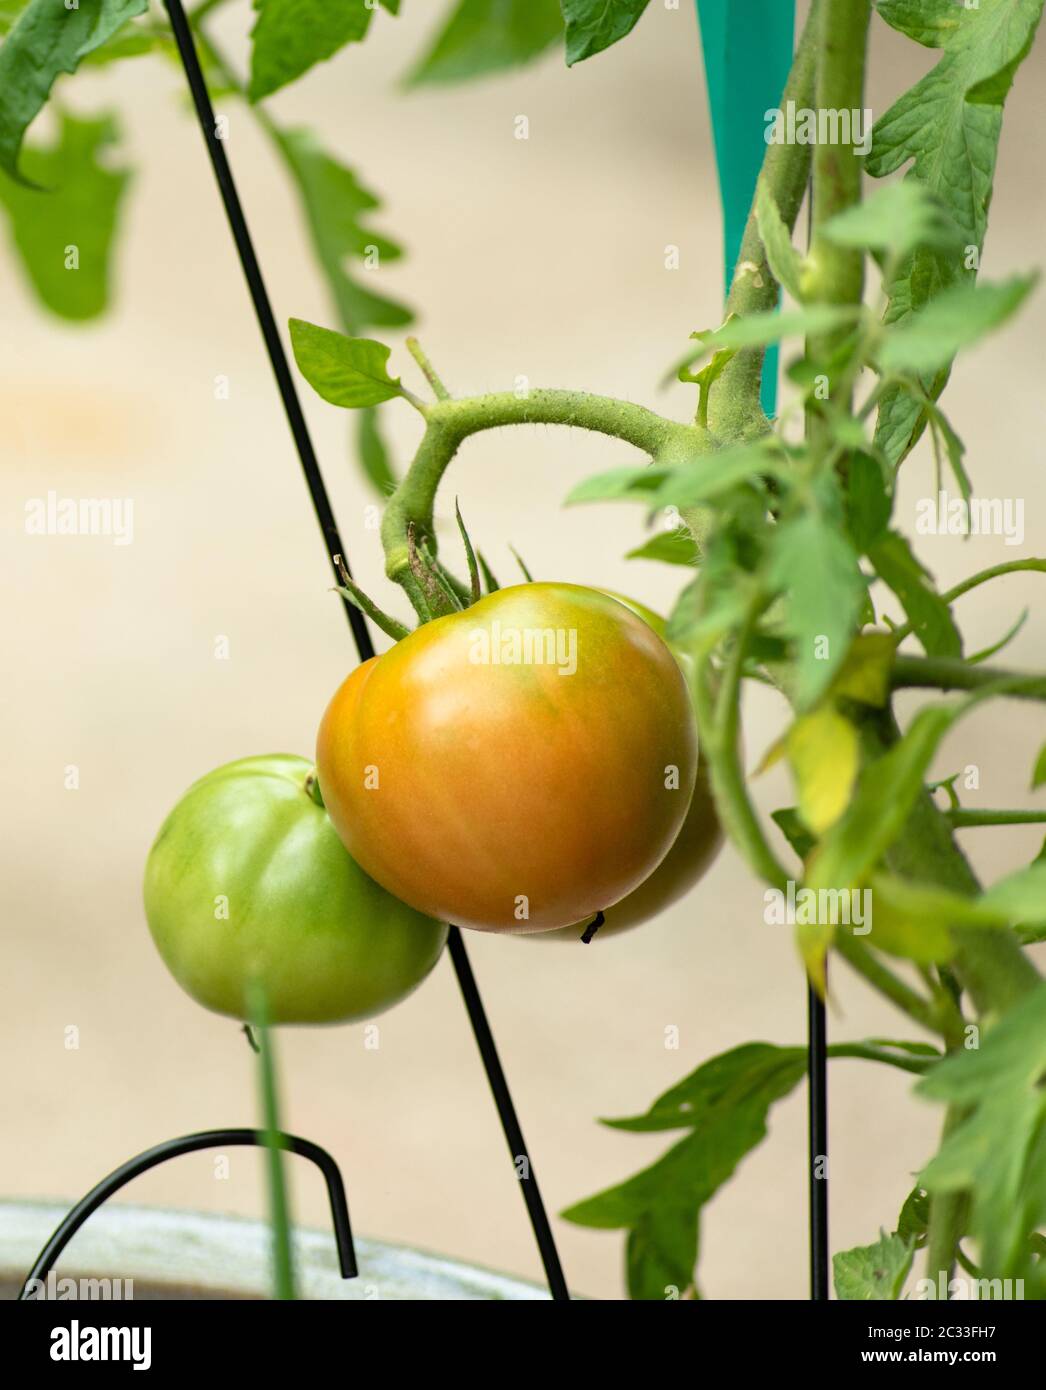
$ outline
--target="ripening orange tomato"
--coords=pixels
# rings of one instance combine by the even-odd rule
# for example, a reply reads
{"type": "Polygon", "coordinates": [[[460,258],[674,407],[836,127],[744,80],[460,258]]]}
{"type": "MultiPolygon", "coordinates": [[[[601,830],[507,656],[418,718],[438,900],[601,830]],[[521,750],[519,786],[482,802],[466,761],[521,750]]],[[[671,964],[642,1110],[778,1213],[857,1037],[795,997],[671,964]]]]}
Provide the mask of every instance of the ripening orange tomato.
{"type": "Polygon", "coordinates": [[[697,773],[697,734],[684,677],[663,639],[631,609],[604,593],[570,584],[532,583],[499,590],[464,611],[426,623],[382,656],[362,664],[338,689],[322,720],[317,745],[318,777],[330,819],[353,857],[381,886],[419,911],[464,927],[505,932],[543,932],[581,921],[623,900],[648,879],[673,846],[688,813],[697,773]]]}

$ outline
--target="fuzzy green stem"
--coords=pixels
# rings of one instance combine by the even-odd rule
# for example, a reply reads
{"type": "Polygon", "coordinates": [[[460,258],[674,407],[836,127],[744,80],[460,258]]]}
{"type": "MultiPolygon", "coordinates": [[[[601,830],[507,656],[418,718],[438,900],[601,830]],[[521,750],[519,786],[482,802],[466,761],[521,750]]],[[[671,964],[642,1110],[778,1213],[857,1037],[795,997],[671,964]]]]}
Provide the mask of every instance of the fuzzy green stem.
{"type": "Polygon", "coordinates": [[[874,988],[914,1021],[931,1033],[941,1033],[942,1021],[934,1005],[896,975],[862,942],[845,930],[837,934],[835,945],[838,954],[874,988]]]}
{"type": "Polygon", "coordinates": [[[766,601],[757,593],[750,602],[748,611],[724,666],[718,695],[713,700],[707,655],[697,658],[695,701],[703,752],[709,764],[715,802],[725,831],[757,875],[769,885],[785,892],[790,877],[775,855],[764,833],[749,794],[742,760],[740,740],[740,700],[747,645],[766,601]]]}
{"type": "MultiPolygon", "coordinates": [[[[941,595],[942,601],[948,605],[981,585],[999,577],[1018,572],[1037,572],[1046,573],[1046,559],[1038,558],[1025,558],[992,566],[969,577],[941,595]]],[[[913,632],[912,623],[907,623],[894,630],[893,637],[898,644],[913,632]]]]}
{"type": "Polygon", "coordinates": [[[406,339],[406,347],[420,368],[438,400],[450,400],[450,395],[434,368],[430,360],[415,337],[411,336],[406,339]]]}
{"type": "Polygon", "coordinates": [[[407,533],[413,523],[419,542],[435,550],[433,515],[435,496],[444,473],[466,437],[505,425],[554,424],[591,430],[629,442],[654,458],[678,462],[709,449],[707,432],[669,420],[641,406],[612,398],[565,390],[540,389],[521,394],[506,392],[470,398],[441,400],[427,407],[427,428],[408,473],[387,503],[381,529],[388,577],[402,585],[409,568],[407,533]]]}
{"type": "Polygon", "coordinates": [[[1018,810],[976,810],[961,808],[954,808],[943,811],[945,818],[954,829],[966,828],[1046,823],[1046,811],[1018,810]]]}
{"type": "MultiPolygon", "coordinates": [[[[864,251],[830,242],[822,234],[823,225],[831,218],[860,201],[863,164],[853,143],[834,143],[818,142],[813,157],[812,223],[813,235],[804,280],[810,302],[837,305],[860,304],[863,292],[864,251]]],[[[820,18],[820,45],[816,89],[816,106],[819,111],[855,111],[863,108],[867,34],[870,18],[870,0],[824,0],[820,18]]],[[[845,327],[810,341],[807,355],[813,360],[827,360],[849,331],[845,327]]],[[[848,379],[833,384],[832,397],[837,407],[849,408],[853,387],[848,379]]]]}
{"type": "Polygon", "coordinates": [[[937,1058],[928,1056],[924,1057],[894,1053],[867,1043],[840,1043],[827,1046],[827,1054],[829,1058],[866,1060],[888,1065],[912,1074],[924,1074],[937,1058]]]}
{"type": "Polygon", "coordinates": [[[992,667],[972,666],[957,658],[935,657],[921,657],[898,655],[893,664],[891,679],[894,688],[924,688],[974,692],[996,686],[998,694],[1015,698],[1042,701],[1046,700],[1046,676],[1010,671],[992,667]]]}

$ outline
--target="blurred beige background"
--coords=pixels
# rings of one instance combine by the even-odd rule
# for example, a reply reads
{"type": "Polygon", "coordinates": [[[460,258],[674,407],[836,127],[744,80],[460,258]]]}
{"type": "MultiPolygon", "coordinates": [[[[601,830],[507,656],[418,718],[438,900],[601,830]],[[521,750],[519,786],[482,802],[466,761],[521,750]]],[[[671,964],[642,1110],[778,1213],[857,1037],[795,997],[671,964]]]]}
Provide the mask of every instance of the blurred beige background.
{"type": "MultiPolygon", "coordinates": [[[[66,85],[72,105],[121,107],[137,172],[122,239],[115,310],[100,326],[72,331],[39,311],[5,247],[0,388],[6,443],[2,487],[6,750],[3,807],[0,1193],[74,1198],[129,1155],[169,1135],[256,1120],[251,1055],[234,1024],[198,1010],[170,981],[150,944],[139,900],[143,859],[162,817],[192,779],[228,759],[275,750],[309,752],[325,700],[353,662],[350,644],[198,133],[185,114],[177,72],[149,59],[66,85]],[[48,491],[135,499],[135,543],[24,535],[24,502],[48,491]],[[80,790],[63,790],[66,765],[80,767],[80,790]],[[228,636],[231,660],[213,659],[216,636],[228,636]],[[230,400],[214,399],[218,374],[231,379],[230,400]],[[65,1050],[68,1026],[80,1029],[80,1050],[65,1050]]],[[[654,4],[630,40],[568,74],[557,55],[509,78],[404,96],[395,84],[433,23],[410,3],[398,24],[382,14],[367,45],[317,69],[271,103],[281,120],[308,122],[387,202],[375,225],[406,242],[408,259],[381,272],[381,287],[419,307],[422,339],[453,391],[503,389],[517,378],[620,394],[681,415],[692,407],[687,387],[659,396],[655,384],[692,329],[718,322],[721,286],[719,213],[694,12],[654,4]],[[530,140],[512,138],[519,113],[530,116],[530,140]],[[680,247],[679,270],[664,269],[665,245],[680,247]]],[[[761,891],[729,848],[697,892],[655,925],[589,949],[469,936],[468,945],[551,1212],[639,1169],[672,1140],[601,1130],[595,1116],[632,1114],[708,1056],[748,1039],[803,1040],[804,986],[788,935],[763,925],[761,891]],[[667,1026],[679,1026],[679,1050],[665,1050],[667,1026]]],[[[286,1032],[280,1037],[287,1126],[329,1147],[344,1165],[356,1229],[539,1279],[541,1270],[448,959],[414,997],[381,1021],[381,1050],[364,1051],[362,1029],[286,1032]]],[[[666,611],[681,580],[674,569],[619,558],[640,539],[641,513],[608,505],[562,512],[559,501],[578,479],[632,457],[624,444],[536,428],[485,436],[468,445],[448,481],[497,571],[511,574],[510,541],[539,576],[614,586],[666,611]]],[[[773,1112],[771,1135],[709,1209],[702,1234],[702,1289],[713,1299],[806,1297],[805,1096],[801,1090],[773,1112]]],[[[1026,499],[1025,554],[1043,550],[1042,347],[1046,301],[1041,291],[1016,326],[961,361],[949,397],[980,493],[1026,499]]],[[[911,1098],[903,1074],[849,1061],[832,1065],[832,1248],[868,1241],[894,1220],[913,1173],[935,1145],[936,1112],[911,1098]]],[[[247,112],[225,101],[232,161],[279,316],[333,322],[289,189],[247,112]]],[[[984,270],[994,278],[1040,260],[1046,210],[1041,149],[1045,54],[1039,45],[1010,98],[984,270]]],[[[940,773],[978,764],[977,806],[1020,804],[1044,727],[1040,709],[1015,705],[968,720],[942,753],[940,773]]],[[[365,523],[370,496],[346,456],[346,419],[304,389],[305,406],[358,577],[375,595],[383,592],[378,537],[365,523]]],[[[129,1200],[254,1214],[264,1208],[258,1157],[235,1152],[228,1181],[216,1181],[207,1153],[159,1170],[125,1192],[129,1200]]],[[[1038,602],[1007,660],[1041,665],[1046,629],[1041,579],[1014,577],[961,601],[971,650],[998,638],[1024,606],[1038,602]]],[[[621,1298],[622,1238],[555,1222],[570,1284],[586,1295],[621,1298]]],[[[876,23],[871,101],[877,115],[934,60],[876,23]]],[[[834,1038],[912,1035],[908,1027],[838,968],[834,1038]]],[[[924,544],[941,585],[1018,553],[998,537],[924,544]]],[[[989,877],[1022,864],[1040,843],[1034,830],[978,831],[976,862],[989,877]]],[[[782,724],[779,703],[753,690],[745,741],[754,761],[782,724]]],[[[912,530],[915,500],[933,490],[926,449],[907,464],[897,517],[912,530]]],[[[418,437],[417,418],[398,401],[383,408],[401,467],[418,437]]],[[[321,1183],[293,1167],[297,1219],[326,1224],[321,1183]]],[[[784,772],[756,784],[765,811],[792,802],[784,772]]],[[[242,6],[218,27],[242,62],[247,15],[242,6]]],[[[393,369],[415,370],[396,340],[393,369]]]]}

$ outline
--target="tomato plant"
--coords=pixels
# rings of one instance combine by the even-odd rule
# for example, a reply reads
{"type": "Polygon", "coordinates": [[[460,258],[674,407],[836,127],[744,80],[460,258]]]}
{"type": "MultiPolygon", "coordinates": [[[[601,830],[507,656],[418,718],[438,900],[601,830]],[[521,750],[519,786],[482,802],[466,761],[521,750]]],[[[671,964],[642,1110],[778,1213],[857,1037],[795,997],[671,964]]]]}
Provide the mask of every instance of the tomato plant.
{"type": "MultiPolygon", "coordinates": [[[[915,1037],[834,1044],[828,1051],[916,1076],[916,1095],[941,1106],[941,1145],[920,1167],[904,1205],[869,1224],[869,1243],[835,1254],[836,1294],[850,1300],[904,1298],[918,1256],[930,1287],[947,1287],[958,1268],[981,1284],[1016,1280],[1027,1297],[1046,1297],[1046,989],[1037,948],[1046,940],[1046,857],[983,884],[959,835],[972,828],[1046,822],[1042,807],[963,805],[959,775],[939,777],[933,763],[973,709],[1046,701],[1046,676],[993,663],[1021,625],[974,652],[958,621],[965,594],[1014,574],[1046,574],[1046,559],[1012,553],[943,590],[928,568],[901,484],[914,476],[938,499],[951,486],[959,525],[934,514],[932,530],[965,538],[988,515],[945,392],[957,354],[1008,323],[1036,288],[1035,273],[980,278],[1005,103],[1035,40],[1043,0],[812,0],[778,109],[750,116],[763,161],[732,269],[723,317],[665,349],[666,377],[695,388],[687,419],[674,419],[627,400],[560,387],[453,395],[416,339],[406,340],[416,390],[390,371],[391,346],[362,333],[405,326],[409,313],[353,278],[354,260],[394,261],[400,248],[366,226],[376,200],[308,135],[283,128],[260,102],[400,10],[396,0],[328,7],[325,0],[259,0],[246,78],[225,58],[208,19],[221,0],[203,0],[193,22],[212,77],[248,103],[299,191],[337,329],[290,320],[299,371],[325,401],[355,413],[358,460],[383,494],[381,533],[387,579],[410,601],[410,628],[344,575],[344,592],[396,645],[349,676],[324,715],[317,758],[332,822],[363,868],[346,856],[327,817],[301,794],[302,771],[219,774],[190,791],[150,863],[149,918],[173,969],[206,1004],[240,1013],[243,977],[260,959],[200,915],[234,868],[236,898],[250,896],[275,862],[314,906],[307,918],[265,898],[262,964],[287,1015],[367,1011],[357,989],[360,951],[345,935],[361,896],[412,931],[412,968],[389,981],[390,998],[432,964],[443,930],[427,919],[417,936],[418,911],[492,931],[550,931],[607,909],[608,928],[641,918],[675,897],[716,839],[706,791],[731,845],[764,892],[766,925],[792,931],[798,980],[826,997],[831,973],[845,968],[896,1010],[915,1037]],[[537,425],[584,429],[633,446],[638,462],[583,481],[569,503],[632,503],[656,529],[639,551],[680,566],[685,580],[666,624],[632,601],[557,582],[500,588],[459,519],[468,572],[453,567],[436,543],[442,481],[465,440],[495,429],[537,425]],[[872,19],[938,56],[934,67],[862,132],[872,19]],[[777,702],[777,735],[758,765],[787,764],[794,800],[766,817],[756,804],[744,737],[745,694],[756,683],[777,702]],[[398,483],[380,440],[381,411],[404,404],[418,416],[418,448],[398,483]],[[333,977],[286,947],[309,920],[342,955],[333,977]],[[527,660],[493,661],[493,623],[542,635],[527,660]],[[780,409],[767,409],[765,362],[781,350],[787,394],[780,409]],[[556,661],[534,660],[549,632],[556,661]],[[795,231],[808,198],[809,235],[795,231]]],[[[114,123],[62,117],[53,147],[22,140],[60,72],[170,45],[143,0],[101,0],[67,20],[55,0],[12,0],[1,13],[0,198],[40,299],[69,317],[88,318],[106,301],[108,249],[127,181],[98,157],[116,136],[114,123]],[[69,208],[94,207],[94,282],[70,288],[54,271],[69,208]],[[72,170],[50,226],[30,180],[72,170]]],[[[743,1041],[691,1071],[621,1128],[681,1135],[655,1166],[568,1209],[576,1224],[625,1231],[628,1290],[635,1299],[697,1296],[698,1231],[707,1203],[766,1132],[769,1111],[803,1079],[807,1049],[743,1041]]],[[[628,36],[649,0],[457,0],[412,75],[413,83],[452,81],[524,64],[563,39],[569,64],[587,61],[628,36]]],[[[1026,750],[1032,792],[1046,785],[1046,748],[1026,750]]]]}
{"type": "Polygon", "coordinates": [[[170,972],[191,997],[209,1009],[241,1019],[251,1019],[251,987],[262,987],[272,1023],[330,1023],[356,1021],[383,1011],[406,997],[434,967],[446,940],[447,927],[399,903],[367,876],[346,852],[333,829],[315,787],[314,771],[309,761],[289,754],[245,758],[214,770],[192,785],[166,819],[148,856],[144,890],[146,914],[153,939],[170,972]]]}

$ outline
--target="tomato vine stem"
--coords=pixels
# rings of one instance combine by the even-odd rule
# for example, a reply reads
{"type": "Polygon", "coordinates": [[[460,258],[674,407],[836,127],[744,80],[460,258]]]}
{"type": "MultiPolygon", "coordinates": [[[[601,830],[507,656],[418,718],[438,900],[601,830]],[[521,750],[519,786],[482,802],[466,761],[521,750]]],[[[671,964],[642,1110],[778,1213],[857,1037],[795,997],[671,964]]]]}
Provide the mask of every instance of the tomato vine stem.
{"type": "Polygon", "coordinates": [[[417,546],[435,559],[434,508],[436,494],[444,473],[464,441],[472,435],[509,425],[546,424],[576,427],[624,440],[648,454],[652,461],[664,460],[674,462],[709,451],[712,445],[707,430],[673,421],[637,404],[605,396],[560,389],[535,389],[522,392],[502,392],[472,397],[439,399],[425,408],[426,428],[411,466],[385,508],[381,533],[388,577],[401,585],[424,621],[426,615],[416,601],[425,597],[410,564],[409,528],[414,527],[417,546]]]}

